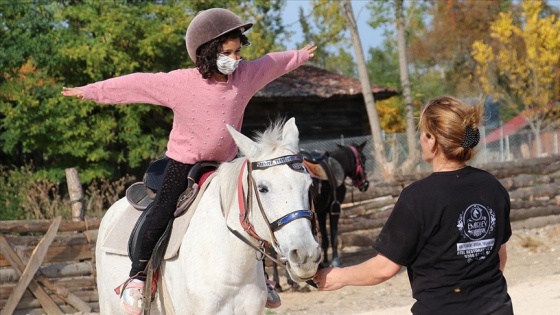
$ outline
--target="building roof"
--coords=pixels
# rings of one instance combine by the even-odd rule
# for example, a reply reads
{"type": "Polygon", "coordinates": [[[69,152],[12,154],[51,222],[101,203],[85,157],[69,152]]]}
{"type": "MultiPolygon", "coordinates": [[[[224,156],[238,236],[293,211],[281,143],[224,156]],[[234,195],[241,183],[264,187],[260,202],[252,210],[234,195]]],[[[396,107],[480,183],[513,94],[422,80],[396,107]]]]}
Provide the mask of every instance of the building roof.
{"type": "MultiPolygon", "coordinates": [[[[331,72],[314,66],[304,65],[296,69],[271,82],[255,95],[256,98],[298,98],[302,97],[329,98],[337,96],[356,96],[362,94],[360,80],[331,72]]],[[[381,100],[386,99],[398,94],[396,90],[387,87],[383,87],[376,84],[372,84],[372,91],[376,100],[381,100]]]]}
{"type": "Polygon", "coordinates": [[[509,136],[515,133],[520,129],[525,127],[529,123],[523,113],[521,113],[506,123],[500,129],[499,127],[490,133],[486,136],[485,141],[488,144],[500,140],[501,138],[509,136]],[[501,135],[502,131],[504,133],[501,135]]]}
{"type": "MultiPolygon", "coordinates": [[[[529,110],[525,110],[503,125],[502,128],[498,128],[494,130],[486,136],[485,141],[487,143],[491,143],[500,140],[501,137],[506,137],[516,133],[521,129],[527,126],[530,122],[527,117],[530,113],[535,112],[536,109],[531,109],[529,110]],[[499,135],[503,132],[502,136],[499,135]]],[[[557,128],[560,120],[560,102],[553,102],[546,106],[545,112],[540,118],[547,124],[544,124],[540,127],[547,127],[557,128]]]]}

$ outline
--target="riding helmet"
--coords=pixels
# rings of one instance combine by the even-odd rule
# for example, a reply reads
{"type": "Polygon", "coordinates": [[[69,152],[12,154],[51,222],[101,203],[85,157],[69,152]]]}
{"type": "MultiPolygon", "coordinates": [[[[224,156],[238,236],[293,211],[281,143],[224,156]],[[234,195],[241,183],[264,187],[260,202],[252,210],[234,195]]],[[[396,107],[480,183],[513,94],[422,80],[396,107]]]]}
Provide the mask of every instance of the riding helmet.
{"type": "Polygon", "coordinates": [[[229,10],[221,8],[211,8],[211,9],[200,11],[191,22],[186,32],[186,45],[188,53],[191,59],[196,63],[196,53],[198,48],[202,45],[216,38],[233,30],[239,29],[242,33],[252,27],[254,23],[244,23],[241,18],[229,10]]]}

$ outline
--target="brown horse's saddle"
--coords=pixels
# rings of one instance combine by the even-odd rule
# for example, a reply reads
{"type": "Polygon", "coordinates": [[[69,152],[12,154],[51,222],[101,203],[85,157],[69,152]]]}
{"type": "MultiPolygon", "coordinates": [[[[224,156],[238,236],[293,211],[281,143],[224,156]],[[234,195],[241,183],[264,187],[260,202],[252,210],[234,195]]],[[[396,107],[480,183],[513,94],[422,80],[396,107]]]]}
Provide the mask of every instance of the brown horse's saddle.
{"type": "Polygon", "coordinates": [[[321,180],[328,181],[335,187],[338,187],[343,184],[345,176],[343,168],[341,164],[335,159],[329,156],[327,152],[317,151],[308,152],[304,151],[299,152],[303,155],[304,159],[304,164],[307,168],[310,174],[314,177],[321,180]]]}
{"type": "MultiPolygon", "coordinates": [[[[304,164],[312,176],[320,180],[328,182],[331,188],[332,200],[329,210],[331,215],[339,215],[341,210],[340,202],[337,200],[336,189],[344,183],[345,175],[342,165],[335,159],[329,156],[327,152],[314,151],[310,152],[300,151],[304,158],[304,164]]],[[[317,189],[320,190],[320,181],[317,189]]]]}

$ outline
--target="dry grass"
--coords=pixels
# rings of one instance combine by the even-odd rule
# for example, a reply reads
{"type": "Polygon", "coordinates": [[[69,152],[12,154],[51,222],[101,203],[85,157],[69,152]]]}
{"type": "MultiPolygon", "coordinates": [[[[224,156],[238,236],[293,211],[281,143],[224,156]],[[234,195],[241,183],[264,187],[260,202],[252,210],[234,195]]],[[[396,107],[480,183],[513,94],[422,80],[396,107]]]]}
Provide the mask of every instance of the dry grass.
{"type": "Polygon", "coordinates": [[[135,177],[130,175],[113,182],[106,180],[102,180],[96,181],[90,184],[86,191],[86,213],[88,216],[101,217],[109,207],[123,196],[129,183],[135,180],[135,177]]]}
{"type": "MultiPolygon", "coordinates": [[[[32,166],[10,170],[0,167],[0,220],[20,220],[51,219],[61,215],[64,219],[70,219],[72,214],[70,199],[65,185],[37,177],[32,166]]],[[[98,180],[86,186],[84,190],[84,200],[86,215],[91,217],[102,216],[109,207],[120,198],[124,196],[126,188],[136,177],[128,175],[116,181],[98,180]]]]}
{"type": "Polygon", "coordinates": [[[69,218],[71,213],[69,203],[68,197],[66,194],[63,198],[60,193],[60,185],[57,183],[52,183],[47,180],[41,179],[42,180],[37,180],[27,187],[26,192],[25,199],[22,205],[26,218],[27,219],[50,219],[60,215],[64,218],[69,218]]]}

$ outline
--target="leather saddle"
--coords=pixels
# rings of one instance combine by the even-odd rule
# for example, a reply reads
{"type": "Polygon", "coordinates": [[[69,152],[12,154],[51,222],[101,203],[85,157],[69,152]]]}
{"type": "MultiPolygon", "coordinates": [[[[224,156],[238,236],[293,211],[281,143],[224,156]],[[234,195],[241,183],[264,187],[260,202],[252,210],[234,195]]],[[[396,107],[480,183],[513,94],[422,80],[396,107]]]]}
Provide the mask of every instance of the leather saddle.
{"type": "MultiPolygon", "coordinates": [[[[158,191],[161,187],[163,179],[163,175],[169,159],[166,156],[151,163],[143,177],[143,181],[132,184],[126,191],[126,197],[130,204],[136,209],[143,212],[154,200],[158,191]]],[[[173,216],[177,217],[184,213],[196,197],[200,184],[199,182],[206,177],[208,173],[215,171],[219,165],[219,162],[206,161],[196,163],[189,171],[187,178],[188,181],[186,190],[182,193],[177,202],[177,207],[173,216]]]]}
{"type": "MultiPolygon", "coordinates": [[[[158,191],[163,183],[163,175],[169,159],[165,157],[151,163],[143,178],[143,182],[138,182],[130,186],[126,192],[126,196],[130,204],[136,209],[142,212],[131,233],[128,243],[128,254],[130,259],[134,261],[134,257],[140,256],[140,248],[136,247],[140,229],[142,225],[146,224],[148,215],[149,216],[154,208],[149,206],[154,200],[158,191]]],[[[187,188],[180,196],[177,202],[177,206],[174,214],[174,218],[179,217],[186,211],[196,198],[203,180],[210,174],[218,168],[219,164],[218,162],[205,161],[194,164],[189,171],[187,177],[187,188]]],[[[165,231],[156,244],[149,263],[147,269],[151,269],[147,272],[148,277],[152,276],[154,270],[157,270],[166,250],[171,234],[174,219],[173,218],[168,224],[165,231]]]]}
{"type": "Polygon", "coordinates": [[[329,156],[328,152],[314,150],[310,152],[304,151],[300,152],[304,158],[304,163],[311,175],[316,178],[321,180],[328,181],[334,187],[338,187],[344,183],[344,170],[341,164],[335,159],[329,156]]]}

